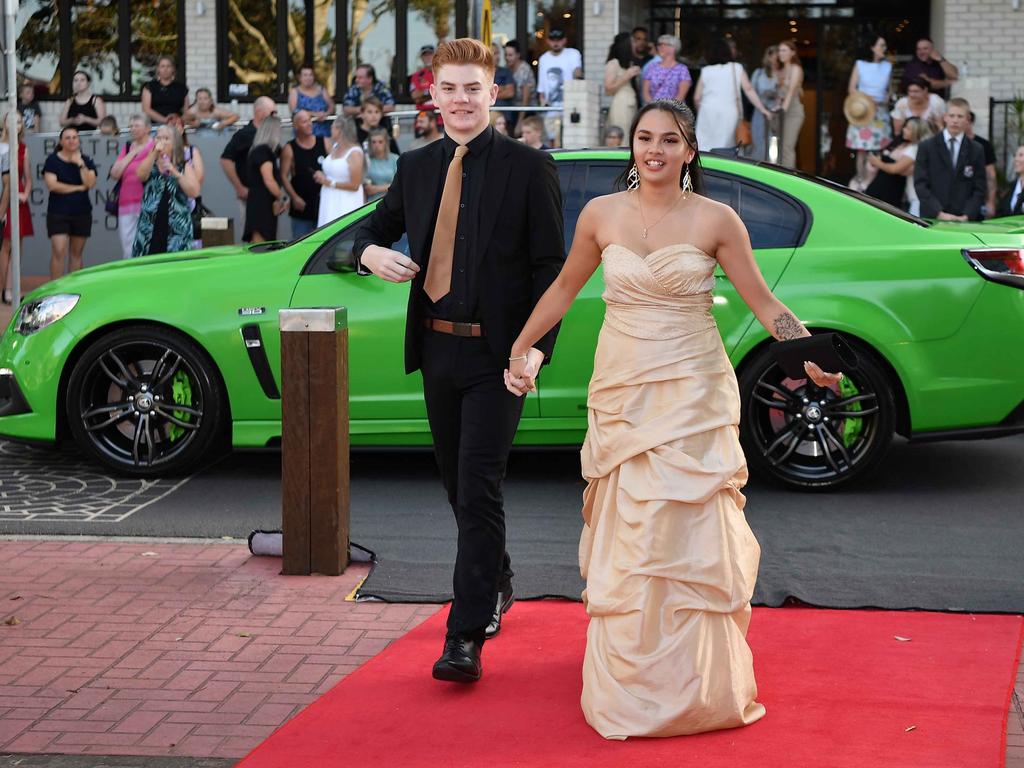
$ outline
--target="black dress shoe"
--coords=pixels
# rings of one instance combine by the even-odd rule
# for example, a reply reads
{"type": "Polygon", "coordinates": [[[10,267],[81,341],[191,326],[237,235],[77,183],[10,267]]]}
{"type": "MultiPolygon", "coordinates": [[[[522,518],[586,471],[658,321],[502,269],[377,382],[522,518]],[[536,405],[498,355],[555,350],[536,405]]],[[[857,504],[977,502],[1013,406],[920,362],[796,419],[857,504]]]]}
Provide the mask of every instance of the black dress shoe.
{"type": "Polygon", "coordinates": [[[499,590],[494,613],[491,621],[485,631],[485,638],[490,639],[499,633],[501,628],[502,616],[509,611],[514,601],[514,595],[511,584],[504,590],[499,590]]]}
{"type": "Polygon", "coordinates": [[[482,668],[480,656],[481,650],[481,645],[472,639],[456,635],[446,637],[443,653],[434,665],[432,674],[435,679],[452,682],[465,683],[473,683],[480,679],[482,672],[482,668]]]}

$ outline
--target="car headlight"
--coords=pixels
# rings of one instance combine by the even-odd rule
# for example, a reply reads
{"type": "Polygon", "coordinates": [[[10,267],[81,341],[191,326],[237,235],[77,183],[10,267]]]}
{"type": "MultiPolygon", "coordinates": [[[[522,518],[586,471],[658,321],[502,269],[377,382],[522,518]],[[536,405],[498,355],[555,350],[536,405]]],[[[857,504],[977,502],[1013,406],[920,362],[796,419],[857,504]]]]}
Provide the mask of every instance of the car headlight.
{"type": "Polygon", "coordinates": [[[19,309],[15,325],[15,332],[26,336],[34,333],[62,319],[74,308],[79,300],[80,296],[75,294],[56,294],[33,300],[26,303],[19,309]]]}

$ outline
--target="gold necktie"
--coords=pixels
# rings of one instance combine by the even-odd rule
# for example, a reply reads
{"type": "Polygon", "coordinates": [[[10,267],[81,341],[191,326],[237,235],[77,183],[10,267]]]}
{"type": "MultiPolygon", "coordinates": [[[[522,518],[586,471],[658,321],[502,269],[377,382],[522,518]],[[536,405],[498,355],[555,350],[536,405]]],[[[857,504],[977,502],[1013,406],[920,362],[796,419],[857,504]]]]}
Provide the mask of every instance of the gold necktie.
{"type": "Polygon", "coordinates": [[[462,145],[456,147],[454,156],[448,167],[431,246],[424,289],[431,301],[437,302],[450,292],[454,245],[461,199],[462,177],[462,159],[469,149],[462,145]]]}

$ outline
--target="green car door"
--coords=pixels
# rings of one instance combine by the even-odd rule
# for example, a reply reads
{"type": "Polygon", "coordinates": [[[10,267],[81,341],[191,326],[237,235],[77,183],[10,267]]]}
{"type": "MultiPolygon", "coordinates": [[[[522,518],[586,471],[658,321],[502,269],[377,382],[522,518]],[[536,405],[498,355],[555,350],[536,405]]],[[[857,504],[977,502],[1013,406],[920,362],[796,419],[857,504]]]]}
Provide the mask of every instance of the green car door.
{"type": "MultiPolygon", "coordinates": [[[[562,324],[552,363],[539,377],[540,407],[546,429],[576,429],[580,438],[586,427],[586,389],[592,370],[593,355],[604,311],[602,274],[599,269],[581,292],[562,324]]],[[[768,285],[774,287],[809,229],[811,217],[806,205],[760,183],[712,168],[704,169],[708,196],[731,207],[738,212],[750,234],[755,256],[768,285]]],[[[625,167],[622,161],[600,156],[580,158],[580,153],[574,153],[575,162],[561,161],[559,167],[563,182],[567,251],[571,242],[577,217],[585,204],[595,197],[615,191],[615,182],[625,167]]],[[[732,352],[755,318],[722,271],[717,268],[713,312],[727,351],[732,352]]]]}
{"type": "MultiPolygon", "coordinates": [[[[356,235],[367,209],[332,237],[325,239],[305,266],[298,280],[291,302],[294,308],[342,306],[348,309],[349,331],[349,360],[351,428],[362,444],[431,444],[422,391],[422,378],[419,372],[407,376],[404,366],[404,346],[407,304],[410,287],[355,273],[352,251],[356,235]]],[[[524,418],[537,417],[539,408],[537,395],[530,395],[525,406],[524,418]]],[[[393,247],[409,256],[409,243],[404,235],[393,247]]]]}

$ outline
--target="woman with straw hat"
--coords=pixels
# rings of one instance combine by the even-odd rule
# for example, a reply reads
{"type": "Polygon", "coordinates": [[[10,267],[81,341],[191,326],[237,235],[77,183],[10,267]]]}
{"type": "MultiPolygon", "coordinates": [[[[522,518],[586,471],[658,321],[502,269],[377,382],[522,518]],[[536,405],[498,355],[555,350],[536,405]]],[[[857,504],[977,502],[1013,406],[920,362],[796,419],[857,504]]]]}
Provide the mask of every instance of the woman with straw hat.
{"type": "Polygon", "coordinates": [[[847,148],[856,150],[856,175],[851,185],[863,190],[870,181],[867,153],[884,149],[892,140],[892,126],[887,106],[892,72],[892,63],[886,59],[887,45],[884,37],[876,36],[869,50],[870,59],[857,59],[851,72],[848,89],[849,94],[844,105],[844,112],[849,123],[846,139],[847,148]]]}

